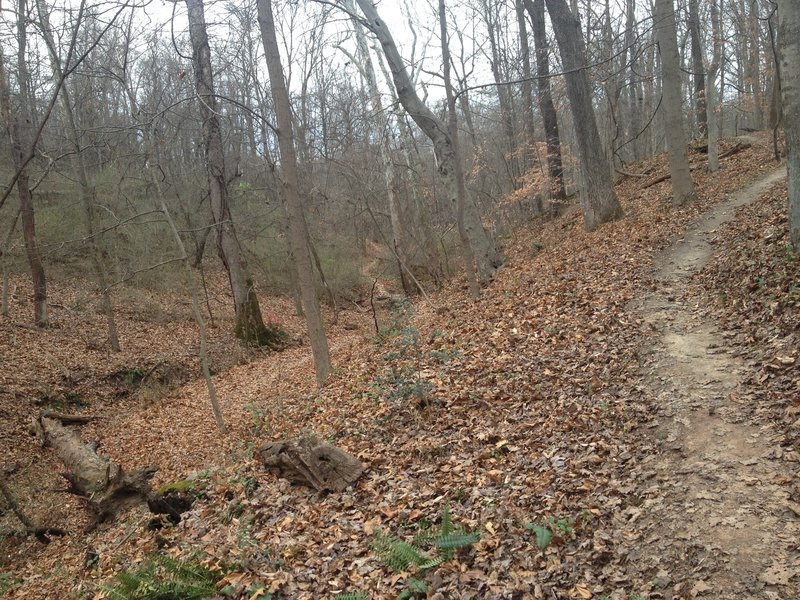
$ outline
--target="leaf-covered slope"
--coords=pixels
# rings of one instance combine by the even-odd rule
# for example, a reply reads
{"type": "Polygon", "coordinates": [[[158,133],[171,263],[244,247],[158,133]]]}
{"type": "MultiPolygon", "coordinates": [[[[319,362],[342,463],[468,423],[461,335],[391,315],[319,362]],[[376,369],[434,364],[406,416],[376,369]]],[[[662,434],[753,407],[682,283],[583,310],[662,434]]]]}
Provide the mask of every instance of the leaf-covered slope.
{"type": "MultiPolygon", "coordinates": [[[[380,528],[410,540],[449,504],[455,523],[483,534],[475,548],[438,568],[429,588],[451,598],[518,597],[527,593],[587,598],[620,587],[635,591],[638,584],[612,559],[611,547],[624,532],[611,529],[614,513],[637,501],[626,472],[642,460],[636,436],[650,413],[637,384],[643,328],[625,308],[640,287],[649,286],[653,252],[669,243],[702,210],[772,166],[766,145],[757,145],[724,161],[724,171],[712,178],[696,170],[701,199],[680,211],[669,208],[668,182],[642,190],[643,179],[626,177],[617,188],[628,216],[591,234],[584,233],[576,210],[551,223],[537,224],[507,243],[508,262],[479,303],[472,303],[463,289],[452,287],[434,297],[434,307],[419,302],[413,315],[395,317],[396,335],[378,344],[370,340],[369,323],[362,323],[360,335],[341,336],[334,345],[335,377],[322,393],[313,394],[307,352],[294,351],[233,369],[216,379],[234,435],[225,442],[215,440],[201,383],[193,383],[159,403],[103,425],[103,445],[117,458],[160,465],[162,479],[183,477],[186,471],[225,463],[224,452],[238,450],[237,459],[215,475],[206,497],[179,527],[154,533],[142,528],[143,514],[90,536],[57,541],[17,571],[24,580],[17,597],[48,597],[54,590],[87,589],[162,545],[177,555],[195,549],[208,553],[210,562],[232,564],[249,581],[261,581],[279,598],[323,598],[342,591],[364,591],[376,598],[394,597],[403,583],[369,552],[370,535],[380,528]],[[254,438],[278,439],[311,429],[360,457],[368,470],[352,492],[321,497],[263,473],[249,457],[246,443],[254,438]],[[526,523],[543,523],[548,518],[575,520],[575,529],[540,553],[526,523]],[[46,582],[36,575],[59,563],[64,575],[46,582]],[[87,544],[98,551],[99,560],[88,569],[82,563],[87,544]]],[[[641,168],[655,171],[663,162],[662,156],[641,168]]]]}

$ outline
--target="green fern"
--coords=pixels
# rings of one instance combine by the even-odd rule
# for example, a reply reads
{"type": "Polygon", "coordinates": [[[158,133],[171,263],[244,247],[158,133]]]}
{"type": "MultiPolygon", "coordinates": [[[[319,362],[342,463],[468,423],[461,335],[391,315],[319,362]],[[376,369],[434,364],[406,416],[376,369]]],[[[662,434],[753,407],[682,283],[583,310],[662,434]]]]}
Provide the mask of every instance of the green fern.
{"type": "Polygon", "coordinates": [[[442,551],[452,551],[468,547],[479,541],[481,537],[476,533],[454,533],[447,535],[442,535],[438,536],[433,540],[437,548],[442,551]]]}
{"type": "Polygon", "coordinates": [[[454,526],[452,520],[451,514],[450,513],[449,504],[445,504],[442,514],[442,520],[440,530],[440,536],[449,536],[455,532],[454,526]]]}
{"type": "Polygon", "coordinates": [[[412,564],[419,568],[430,560],[429,557],[425,556],[419,548],[407,542],[378,532],[372,542],[371,546],[376,555],[382,560],[389,569],[395,572],[402,572],[407,570],[412,564]]]}
{"type": "Polygon", "coordinates": [[[416,567],[415,572],[420,578],[410,577],[405,582],[405,586],[397,600],[402,600],[427,595],[427,585],[423,578],[428,570],[437,567],[448,560],[452,559],[456,550],[470,546],[480,540],[478,533],[468,533],[454,527],[448,504],[444,506],[439,529],[434,535],[427,532],[418,534],[412,543],[378,532],[370,544],[373,551],[391,571],[398,572],[410,571],[412,566],[416,567]],[[432,548],[432,552],[426,553],[422,546],[432,548]]]}
{"type": "Polygon", "coordinates": [[[407,580],[405,589],[398,595],[397,600],[405,600],[410,598],[426,596],[427,592],[427,585],[425,581],[412,577],[407,580]]]}
{"type": "Polygon", "coordinates": [[[364,592],[351,592],[349,593],[344,593],[338,594],[334,596],[334,600],[366,600],[367,596],[364,592]]]}
{"type": "Polygon", "coordinates": [[[160,554],[156,554],[137,568],[119,573],[113,584],[103,588],[113,600],[199,600],[214,595],[216,578],[211,571],[195,560],[177,560],[160,554]]]}

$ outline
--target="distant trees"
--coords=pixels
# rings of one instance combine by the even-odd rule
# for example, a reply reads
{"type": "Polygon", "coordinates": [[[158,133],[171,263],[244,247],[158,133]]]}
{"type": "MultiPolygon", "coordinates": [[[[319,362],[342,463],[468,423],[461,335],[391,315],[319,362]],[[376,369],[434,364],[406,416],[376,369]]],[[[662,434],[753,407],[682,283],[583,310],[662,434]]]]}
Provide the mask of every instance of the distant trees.
{"type": "MultiPolygon", "coordinates": [[[[778,116],[780,89],[770,34],[769,5],[747,0],[627,1],[553,0],[439,0],[433,3],[393,3],[390,23],[381,19],[372,0],[208,4],[205,16],[203,0],[176,2],[173,23],[143,24],[140,17],[151,8],[112,3],[19,0],[0,17],[10,35],[1,39],[0,106],[8,134],[1,139],[0,171],[6,179],[0,211],[4,266],[31,272],[34,322],[48,323],[47,285],[54,277],[90,274],[112,348],[117,347],[111,291],[148,277],[174,281],[175,244],[157,226],[168,212],[204,284],[207,244],[214,239],[224,267],[237,334],[253,343],[269,342],[271,325],[254,290],[291,295],[307,317],[322,381],[327,371],[318,296],[335,306],[363,300],[365,281],[384,280],[390,291],[412,295],[463,270],[473,295],[491,280],[502,259],[497,241],[536,215],[555,215],[577,190],[586,227],[591,230],[623,214],[613,186],[619,173],[636,174],[630,163],[669,148],[675,204],[693,195],[686,157],[687,133],[708,137],[708,170],[718,169],[717,139],[764,126],[766,104],[778,116]],[[261,26],[270,5],[275,43],[260,44],[261,26]],[[157,176],[164,206],[153,212],[150,191],[157,176]]],[[[794,65],[790,13],[795,4],[781,2],[781,35],[785,65],[794,65]]],[[[207,314],[219,303],[212,287],[202,287],[207,314]]],[[[792,115],[791,68],[787,67],[784,105],[792,115]]],[[[786,116],[787,142],[792,153],[794,119],[786,116]]]]}
{"type": "MultiPolygon", "coordinates": [[[[467,200],[463,171],[451,129],[444,125],[422,101],[417,94],[406,70],[404,62],[398,51],[391,33],[370,0],[357,0],[359,7],[366,18],[366,24],[379,40],[391,73],[398,97],[404,108],[434,145],[438,171],[455,214],[463,214],[463,226],[459,226],[463,256],[467,273],[474,269],[481,284],[488,285],[501,263],[500,255],[494,241],[484,228],[475,205],[467,200]]],[[[443,47],[448,43],[443,39],[443,47]]]]}

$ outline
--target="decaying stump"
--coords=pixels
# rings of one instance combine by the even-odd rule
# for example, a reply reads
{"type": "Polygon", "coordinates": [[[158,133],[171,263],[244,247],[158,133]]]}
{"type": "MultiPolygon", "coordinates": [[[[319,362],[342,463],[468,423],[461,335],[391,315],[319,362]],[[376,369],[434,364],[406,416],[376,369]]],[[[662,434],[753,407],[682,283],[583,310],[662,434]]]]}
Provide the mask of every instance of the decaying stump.
{"type": "Polygon", "coordinates": [[[94,517],[91,527],[108,520],[113,520],[119,512],[147,500],[151,493],[149,482],[157,469],[146,468],[127,475],[120,466],[97,454],[94,447],[83,443],[78,434],[64,426],[64,422],[74,422],[72,417],[46,412],[33,422],[32,428],[44,445],[51,447],[64,464],[67,470],[62,476],[70,483],[70,491],[84,498],[94,517]]]}
{"type": "Polygon", "coordinates": [[[318,491],[342,491],[355,482],[363,472],[363,465],[353,456],[313,436],[306,436],[297,439],[264,444],[257,452],[267,469],[273,471],[279,476],[312,487],[318,491]]]}

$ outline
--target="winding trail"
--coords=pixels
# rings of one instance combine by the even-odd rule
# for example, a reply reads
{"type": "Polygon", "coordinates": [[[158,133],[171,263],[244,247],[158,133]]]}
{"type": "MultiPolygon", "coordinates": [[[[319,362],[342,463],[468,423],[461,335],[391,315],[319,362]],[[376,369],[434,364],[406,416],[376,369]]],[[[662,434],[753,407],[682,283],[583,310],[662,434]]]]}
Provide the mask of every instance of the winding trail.
{"type": "Polygon", "coordinates": [[[711,210],[678,241],[656,258],[655,290],[635,301],[631,307],[656,333],[642,384],[658,408],[654,421],[648,425],[656,452],[638,466],[636,502],[622,513],[620,525],[626,533],[628,573],[651,578],[650,598],[779,599],[800,599],[800,532],[799,507],[790,501],[788,483],[794,480],[797,464],[783,461],[777,433],[769,425],[753,421],[745,409],[746,395],[738,393],[747,365],[729,353],[725,336],[693,306],[679,301],[682,286],[709,261],[713,252],[712,239],[717,228],[734,216],[735,208],[751,202],[785,177],[784,168],[761,179],[711,210]]]}

